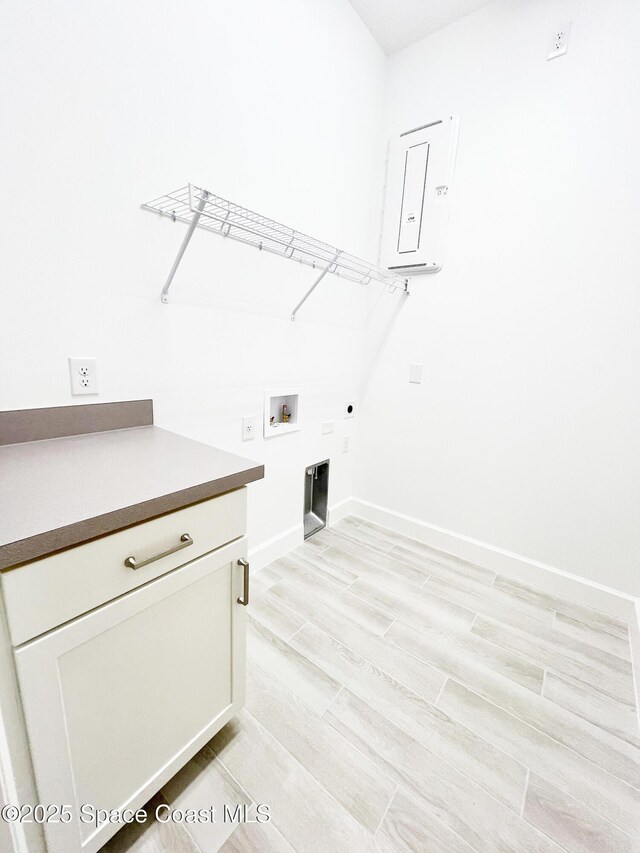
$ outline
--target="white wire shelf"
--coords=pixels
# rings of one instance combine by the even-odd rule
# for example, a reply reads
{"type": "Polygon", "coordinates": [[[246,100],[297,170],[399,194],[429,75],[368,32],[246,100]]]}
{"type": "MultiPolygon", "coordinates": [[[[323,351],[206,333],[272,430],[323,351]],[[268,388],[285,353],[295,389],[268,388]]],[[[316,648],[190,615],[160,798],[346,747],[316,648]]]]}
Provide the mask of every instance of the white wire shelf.
{"type": "Polygon", "coordinates": [[[400,289],[408,293],[408,280],[388,270],[383,269],[338,248],[277,222],[192,184],[141,205],[146,209],[190,225],[162,293],[162,302],[168,301],[168,291],[183,254],[196,227],[254,246],[258,249],[300,262],[320,271],[319,277],[292,313],[293,320],[299,308],[324,276],[328,273],[365,285],[375,281],[393,289],[400,289]]]}

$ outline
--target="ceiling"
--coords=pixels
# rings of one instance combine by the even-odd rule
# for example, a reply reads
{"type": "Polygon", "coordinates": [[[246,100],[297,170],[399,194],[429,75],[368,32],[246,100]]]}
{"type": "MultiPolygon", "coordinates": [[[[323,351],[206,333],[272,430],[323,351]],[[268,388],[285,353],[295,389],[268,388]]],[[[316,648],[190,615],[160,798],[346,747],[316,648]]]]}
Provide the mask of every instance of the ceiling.
{"type": "Polygon", "coordinates": [[[491,0],[349,0],[386,54],[392,53],[424,37],[487,4],[491,0]]]}

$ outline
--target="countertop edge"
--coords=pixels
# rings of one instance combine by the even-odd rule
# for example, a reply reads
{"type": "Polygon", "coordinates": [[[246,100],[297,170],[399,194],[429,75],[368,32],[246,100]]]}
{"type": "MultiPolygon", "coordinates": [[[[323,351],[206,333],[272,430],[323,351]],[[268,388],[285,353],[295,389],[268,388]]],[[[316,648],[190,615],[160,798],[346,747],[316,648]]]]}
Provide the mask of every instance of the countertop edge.
{"type": "Polygon", "coordinates": [[[264,478],[264,464],[250,468],[178,491],[87,519],[11,543],[0,546],[0,570],[6,570],[111,533],[203,500],[209,499],[264,478]]]}

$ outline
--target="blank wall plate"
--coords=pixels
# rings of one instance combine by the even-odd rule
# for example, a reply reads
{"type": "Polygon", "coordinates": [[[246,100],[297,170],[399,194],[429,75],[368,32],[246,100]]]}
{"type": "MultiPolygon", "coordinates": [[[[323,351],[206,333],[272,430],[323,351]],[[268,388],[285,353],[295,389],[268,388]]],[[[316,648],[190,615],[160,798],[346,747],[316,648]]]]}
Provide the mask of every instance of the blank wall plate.
{"type": "Polygon", "coordinates": [[[322,422],[322,426],[321,430],[323,435],[333,433],[334,431],[334,420],[322,422]]]}
{"type": "Polygon", "coordinates": [[[549,51],[547,56],[547,60],[551,60],[564,55],[568,52],[568,48],[571,30],[571,23],[568,23],[558,28],[554,33],[549,46],[549,51]]]}
{"type": "Polygon", "coordinates": [[[419,363],[410,363],[409,378],[409,382],[416,384],[421,384],[422,380],[423,364],[419,363]]]}
{"type": "Polygon", "coordinates": [[[97,372],[97,359],[93,358],[70,358],[68,359],[71,389],[71,394],[75,396],[82,395],[92,395],[98,393],[97,372]]]}

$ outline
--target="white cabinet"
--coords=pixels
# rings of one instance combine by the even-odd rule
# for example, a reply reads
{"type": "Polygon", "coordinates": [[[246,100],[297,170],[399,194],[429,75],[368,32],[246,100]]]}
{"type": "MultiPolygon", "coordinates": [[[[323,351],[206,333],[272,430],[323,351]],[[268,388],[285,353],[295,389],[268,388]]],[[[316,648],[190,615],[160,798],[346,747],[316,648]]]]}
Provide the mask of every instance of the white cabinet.
{"type": "MultiPolygon", "coordinates": [[[[245,594],[242,561],[247,554],[244,535],[122,595],[16,648],[15,659],[40,803],[69,806],[74,819],[68,823],[50,823],[44,826],[48,853],[95,852],[117,831],[119,825],[84,823],[79,820],[82,805],[108,810],[139,807],[235,714],[244,702],[245,662],[245,608],[237,601],[245,594]]],[[[105,548],[112,547],[105,536],[105,548]]]]}

